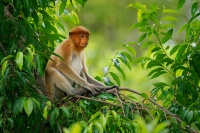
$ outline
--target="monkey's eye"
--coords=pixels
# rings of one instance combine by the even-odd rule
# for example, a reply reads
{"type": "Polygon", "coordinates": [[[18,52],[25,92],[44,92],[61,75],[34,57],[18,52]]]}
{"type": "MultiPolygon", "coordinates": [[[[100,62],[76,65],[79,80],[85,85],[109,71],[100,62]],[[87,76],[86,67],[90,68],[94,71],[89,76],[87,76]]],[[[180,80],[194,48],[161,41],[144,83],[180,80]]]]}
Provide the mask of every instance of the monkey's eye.
{"type": "Polygon", "coordinates": [[[81,38],[85,38],[83,37],[86,35],[82,34],[80,36],[81,38]]]}

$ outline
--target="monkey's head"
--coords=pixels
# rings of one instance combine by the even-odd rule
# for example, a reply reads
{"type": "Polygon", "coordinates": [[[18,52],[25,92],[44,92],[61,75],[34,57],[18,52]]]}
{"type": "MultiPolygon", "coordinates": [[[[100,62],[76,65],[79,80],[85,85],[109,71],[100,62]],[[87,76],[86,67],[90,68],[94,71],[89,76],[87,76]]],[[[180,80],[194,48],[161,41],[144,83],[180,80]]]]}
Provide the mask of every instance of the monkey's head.
{"type": "Polygon", "coordinates": [[[75,45],[76,45],[80,48],[85,48],[87,45],[89,41],[89,37],[90,33],[87,29],[82,26],[76,26],[72,28],[69,33],[69,37],[73,42],[74,40],[75,45]]]}

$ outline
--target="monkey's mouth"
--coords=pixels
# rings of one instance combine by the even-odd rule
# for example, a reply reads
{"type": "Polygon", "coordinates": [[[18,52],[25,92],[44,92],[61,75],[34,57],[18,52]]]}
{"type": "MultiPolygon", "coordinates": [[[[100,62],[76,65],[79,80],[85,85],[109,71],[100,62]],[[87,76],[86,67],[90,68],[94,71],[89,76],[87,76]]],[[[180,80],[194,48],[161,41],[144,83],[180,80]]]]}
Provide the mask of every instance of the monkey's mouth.
{"type": "Polygon", "coordinates": [[[83,44],[82,47],[87,47],[88,44],[86,43],[87,44],[83,44]]]}

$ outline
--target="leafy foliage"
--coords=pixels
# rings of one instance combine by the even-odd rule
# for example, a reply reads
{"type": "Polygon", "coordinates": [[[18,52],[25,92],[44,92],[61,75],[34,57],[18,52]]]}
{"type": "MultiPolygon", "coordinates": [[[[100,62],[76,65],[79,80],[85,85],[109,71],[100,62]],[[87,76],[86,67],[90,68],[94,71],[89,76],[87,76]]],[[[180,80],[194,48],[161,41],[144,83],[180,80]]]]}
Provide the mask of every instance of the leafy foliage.
{"type": "Polygon", "coordinates": [[[65,98],[51,102],[45,97],[42,94],[43,87],[41,82],[45,63],[49,57],[53,52],[54,46],[65,38],[62,34],[66,27],[61,23],[66,20],[68,25],[76,25],[80,22],[75,11],[79,10],[79,6],[84,6],[87,0],[34,0],[30,1],[20,0],[4,0],[0,2],[0,55],[1,63],[0,68],[1,72],[0,77],[0,132],[69,132],[73,133],[82,132],[107,132],[149,133],[182,132],[196,132],[200,130],[200,114],[199,109],[200,102],[199,98],[200,58],[199,42],[200,22],[198,18],[200,14],[198,10],[199,8],[199,1],[192,1],[191,10],[191,17],[187,24],[182,25],[179,30],[175,30],[174,21],[179,21],[175,18],[179,11],[184,5],[186,0],[179,0],[177,4],[177,9],[167,9],[158,6],[154,3],[148,6],[142,4],[137,2],[128,5],[138,10],[137,17],[138,23],[132,25],[131,29],[137,28],[141,34],[136,42],[122,45],[123,50],[115,54],[109,66],[104,68],[104,74],[103,81],[108,85],[112,85],[116,84],[120,87],[122,80],[126,80],[126,75],[124,68],[132,69],[132,65],[136,63],[141,63],[142,67],[150,71],[148,75],[151,79],[160,77],[166,75],[170,77],[170,82],[155,82],[150,97],[146,93],[142,93],[126,88],[121,88],[113,93],[102,93],[98,96],[86,97],[82,96],[71,98],[65,98]],[[176,31],[179,33],[185,32],[185,41],[172,46],[171,42],[176,31]],[[136,51],[132,45],[140,43],[142,49],[147,48],[148,51],[146,56],[136,58],[136,51]],[[134,96],[138,95],[144,100],[140,103],[134,96]],[[162,106],[157,103],[162,103],[162,106]]]}
{"type": "MultiPolygon", "coordinates": [[[[166,74],[170,76],[171,81],[168,83],[159,82],[154,84],[155,88],[151,92],[152,96],[157,100],[162,100],[163,106],[179,116],[185,122],[185,124],[181,124],[181,128],[185,129],[186,124],[190,125],[194,124],[198,128],[200,127],[198,111],[200,107],[199,98],[199,66],[197,62],[199,59],[199,51],[200,53],[199,44],[200,44],[199,39],[200,22],[198,18],[199,14],[197,10],[199,6],[198,1],[193,1],[191,9],[191,16],[190,20],[179,29],[179,33],[185,30],[186,33],[185,38],[185,42],[171,46],[169,41],[173,41],[173,37],[174,29],[173,21],[177,21],[174,16],[168,16],[168,13],[172,14],[176,14],[177,10],[159,8],[156,4],[151,4],[149,8],[139,3],[135,3],[128,6],[138,9],[138,23],[133,25],[132,24],[132,28],[138,28],[142,35],[138,40],[138,43],[142,43],[142,48],[147,47],[150,54],[147,56],[142,58],[140,57],[141,60],[136,59],[132,62],[141,62],[143,67],[146,69],[150,69],[149,75],[152,79],[166,74]],[[157,40],[158,43],[146,43],[149,42],[157,42],[153,40],[157,40]]],[[[178,10],[185,4],[185,0],[179,0],[177,7],[178,10]]],[[[178,128],[172,125],[172,132],[180,132],[178,128]]]]}

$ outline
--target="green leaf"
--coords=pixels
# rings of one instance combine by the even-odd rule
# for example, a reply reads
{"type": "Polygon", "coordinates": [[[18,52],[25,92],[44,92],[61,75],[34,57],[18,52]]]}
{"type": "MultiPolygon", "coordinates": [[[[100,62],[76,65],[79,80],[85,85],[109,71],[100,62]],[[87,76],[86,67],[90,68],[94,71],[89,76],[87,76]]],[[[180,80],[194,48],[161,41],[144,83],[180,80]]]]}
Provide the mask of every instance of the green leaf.
{"type": "Polygon", "coordinates": [[[135,2],[133,5],[134,8],[140,9],[144,11],[146,11],[146,6],[139,3],[140,2],[135,2]]]}
{"type": "Polygon", "coordinates": [[[124,53],[117,53],[121,58],[123,61],[123,62],[127,62],[126,58],[127,57],[122,54],[124,53]]]}
{"type": "Polygon", "coordinates": [[[135,59],[132,61],[133,64],[142,62],[145,58],[146,57],[139,57],[135,59]]]}
{"type": "Polygon", "coordinates": [[[88,0],[74,0],[81,5],[83,8],[84,6],[87,1],[88,0]]]}
{"type": "Polygon", "coordinates": [[[30,0],[22,0],[22,9],[25,17],[28,18],[30,11],[30,3],[32,3],[28,1],[30,0]]]}
{"type": "Polygon", "coordinates": [[[128,51],[135,57],[136,57],[136,52],[134,48],[128,45],[125,46],[128,51]]]}
{"type": "Polygon", "coordinates": [[[157,61],[161,61],[165,58],[163,57],[166,57],[166,54],[158,54],[157,53],[156,58],[157,61]]]}
{"type": "Polygon", "coordinates": [[[186,118],[188,122],[189,123],[190,123],[193,117],[193,113],[194,114],[192,110],[190,111],[188,111],[187,115],[186,113],[186,118]]]}
{"type": "Polygon", "coordinates": [[[92,130],[93,123],[90,123],[88,127],[86,127],[83,133],[93,133],[93,128],[92,130]]]}
{"type": "Polygon", "coordinates": [[[91,116],[91,119],[90,117],[89,122],[91,122],[95,119],[99,118],[99,117],[102,113],[99,111],[97,112],[91,116]]]}
{"type": "Polygon", "coordinates": [[[157,87],[160,87],[169,86],[165,83],[161,82],[157,82],[157,83],[152,84],[157,87]]]}
{"type": "Polygon", "coordinates": [[[157,77],[168,72],[165,71],[160,71],[156,73],[150,78],[152,79],[157,77]]]}
{"type": "Polygon", "coordinates": [[[72,11],[71,14],[72,19],[74,24],[77,25],[80,23],[79,20],[79,18],[76,12],[72,11]]]}
{"type": "MultiPolygon", "coordinates": [[[[109,67],[104,67],[103,69],[103,73],[106,74],[108,73],[109,69],[109,67]]],[[[100,81],[100,80],[99,79],[99,81],[100,81]]]]}
{"type": "Polygon", "coordinates": [[[54,124],[55,125],[57,117],[59,116],[59,108],[56,108],[51,112],[50,117],[50,124],[53,129],[54,124]]]}
{"type": "Polygon", "coordinates": [[[167,31],[166,35],[164,36],[162,40],[162,44],[166,43],[172,36],[173,32],[173,28],[171,28],[171,29],[167,31]]]}
{"type": "Polygon", "coordinates": [[[18,82],[24,87],[26,87],[27,81],[26,83],[26,78],[24,76],[22,72],[16,71],[15,72],[17,76],[18,82]]]}
{"type": "Polygon", "coordinates": [[[14,104],[13,107],[13,115],[15,116],[19,114],[19,112],[22,113],[24,105],[25,99],[25,97],[20,97],[22,98],[17,99],[14,104]]]}
{"type": "Polygon", "coordinates": [[[67,107],[63,106],[59,108],[63,111],[63,112],[68,119],[70,116],[69,109],[68,111],[67,107]]]}
{"type": "Polygon", "coordinates": [[[126,80],[126,76],[123,70],[119,67],[120,68],[116,67],[118,71],[122,74],[124,80],[126,80]]]}
{"type": "Polygon", "coordinates": [[[130,30],[136,28],[140,27],[144,27],[149,24],[146,22],[141,21],[141,22],[134,24],[130,27],[130,30]]]}
{"type": "Polygon", "coordinates": [[[98,129],[98,133],[103,133],[103,127],[99,122],[95,122],[94,124],[97,128],[98,129]]]}
{"type": "Polygon", "coordinates": [[[199,15],[200,17],[200,13],[198,13],[191,18],[190,19],[188,23],[189,25],[194,19],[195,21],[195,17],[196,19],[199,15]]]}
{"type": "Polygon", "coordinates": [[[122,57],[116,57],[119,59],[130,69],[128,70],[131,70],[131,66],[129,62],[126,60],[126,63],[122,57]]]}
{"type": "Polygon", "coordinates": [[[153,69],[153,70],[149,72],[148,76],[154,75],[153,74],[158,72],[164,70],[163,68],[159,67],[160,68],[153,69]]]}
{"type": "Polygon", "coordinates": [[[170,54],[171,55],[172,55],[178,50],[181,45],[176,45],[171,49],[170,54]]]}
{"type": "Polygon", "coordinates": [[[115,120],[116,125],[119,127],[121,127],[121,123],[122,125],[121,120],[119,114],[117,114],[113,109],[111,112],[115,120]]]}
{"type": "Polygon", "coordinates": [[[34,22],[37,26],[39,22],[39,19],[38,14],[34,11],[35,12],[31,13],[32,16],[34,20],[34,22]]]}
{"type": "Polygon", "coordinates": [[[116,99],[117,98],[112,95],[113,94],[107,93],[100,93],[98,96],[99,98],[107,100],[115,101],[116,99]]]}
{"type": "MultiPolygon", "coordinates": [[[[43,16],[43,20],[54,21],[54,19],[44,10],[39,10],[39,11],[43,16]]],[[[39,1],[40,1],[41,0],[39,0],[39,1]]]]}
{"type": "Polygon", "coordinates": [[[192,17],[193,16],[194,16],[198,10],[198,2],[194,2],[196,3],[193,3],[191,10],[192,17]]]}
{"type": "Polygon", "coordinates": [[[138,42],[139,42],[143,41],[146,37],[147,35],[147,33],[145,33],[139,37],[138,42]]]}
{"type": "Polygon", "coordinates": [[[143,43],[141,47],[141,49],[145,48],[151,45],[152,44],[154,43],[150,41],[146,41],[148,42],[143,43]]]}
{"type": "Polygon", "coordinates": [[[148,95],[145,93],[141,93],[140,95],[147,100],[148,100],[148,95]]]}
{"type": "Polygon", "coordinates": [[[186,129],[186,127],[187,123],[185,121],[181,121],[181,127],[182,129],[186,129]]]}
{"type": "Polygon", "coordinates": [[[109,72],[114,80],[115,80],[118,86],[120,86],[120,80],[118,76],[114,73],[113,72],[109,72]]]}
{"type": "Polygon", "coordinates": [[[81,122],[75,122],[77,123],[73,123],[72,126],[70,124],[70,131],[66,131],[66,132],[64,130],[64,133],[78,133],[82,133],[82,127],[80,123],[81,122]]]}
{"type": "Polygon", "coordinates": [[[87,102],[86,104],[85,100],[80,100],[79,102],[79,106],[85,110],[87,110],[87,102]]]}
{"type": "Polygon", "coordinates": [[[11,126],[12,125],[14,124],[14,120],[11,118],[7,118],[7,120],[11,126]]]}
{"type": "Polygon", "coordinates": [[[4,77],[4,74],[6,70],[8,61],[4,61],[3,63],[1,72],[3,77],[4,77]]]}
{"type": "Polygon", "coordinates": [[[129,105],[125,104],[124,107],[124,109],[125,117],[128,118],[130,114],[130,110],[129,105]]]}
{"type": "Polygon", "coordinates": [[[185,2],[185,0],[179,0],[177,5],[177,9],[178,9],[182,8],[185,2]]]}
{"type": "Polygon", "coordinates": [[[112,59],[113,62],[115,67],[118,68],[120,68],[120,63],[118,59],[116,58],[112,59]]]}
{"type": "Polygon", "coordinates": [[[179,20],[175,17],[171,16],[166,16],[162,18],[162,20],[171,21],[175,21],[179,20]]]}
{"type": "Polygon", "coordinates": [[[178,31],[178,33],[180,33],[184,30],[187,29],[188,25],[188,23],[187,23],[183,25],[182,26],[178,31]]]}
{"type": "Polygon", "coordinates": [[[22,5],[22,1],[20,0],[13,0],[13,4],[15,8],[17,11],[18,12],[20,12],[20,6],[22,5]]]}
{"type": "Polygon", "coordinates": [[[43,118],[47,119],[48,115],[48,106],[45,106],[43,112],[43,118]]]}
{"type": "Polygon", "coordinates": [[[59,10],[59,15],[61,15],[63,13],[66,6],[66,4],[67,0],[62,0],[62,4],[61,2],[59,10]]]}
{"type": "Polygon", "coordinates": [[[159,124],[157,124],[159,125],[155,127],[154,132],[155,133],[165,133],[169,132],[167,129],[167,127],[171,124],[167,121],[165,121],[163,122],[159,124]]]}
{"type": "Polygon", "coordinates": [[[31,7],[31,9],[35,9],[34,10],[38,11],[38,6],[39,8],[38,1],[39,0],[31,0],[30,2],[29,0],[31,7]]]}
{"type": "Polygon", "coordinates": [[[106,130],[106,125],[107,121],[105,116],[103,115],[105,114],[101,114],[100,117],[100,122],[103,127],[104,130],[106,130]]]}
{"type": "Polygon", "coordinates": [[[45,1],[43,0],[38,0],[39,5],[38,3],[38,5],[42,7],[44,10],[45,6],[45,1]]]}
{"type": "Polygon", "coordinates": [[[132,131],[134,131],[131,124],[127,122],[123,122],[122,124],[123,124],[125,128],[123,129],[128,129],[130,133],[135,133],[132,131]]]}
{"type": "Polygon", "coordinates": [[[38,54],[36,56],[36,64],[37,68],[36,66],[38,72],[40,75],[41,76],[42,76],[44,71],[43,64],[42,56],[38,54]]]}
{"type": "Polygon", "coordinates": [[[163,24],[162,27],[162,28],[167,29],[175,27],[175,25],[174,24],[166,23],[167,24],[163,24]]]}
{"type": "Polygon", "coordinates": [[[149,61],[146,67],[147,69],[150,68],[157,66],[161,66],[161,65],[158,61],[152,60],[150,61],[149,61]]]}
{"type": "Polygon", "coordinates": [[[156,47],[151,50],[152,54],[154,52],[156,52],[162,49],[161,47],[156,47]]]}
{"type": "Polygon", "coordinates": [[[133,60],[130,54],[126,52],[121,52],[121,54],[122,54],[131,62],[133,60]]]}
{"type": "Polygon", "coordinates": [[[22,52],[18,52],[16,56],[15,62],[16,60],[17,66],[18,66],[20,70],[22,70],[23,62],[23,53],[22,52]]]}
{"type": "Polygon", "coordinates": [[[1,60],[1,64],[5,61],[15,56],[12,55],[9,55],[5,57],[1,60]]]}
{"type": "Polygon", "coordinates": [[[185,52],[188,47],[188,45],[186,44],[182,45],[181,45],[178,50],[178,54],[182,54],[181,55],[185,52]]]}
{"type": "Polygon", "coordinates": [[[35,69],[35,64],[33,58],[34,58],[35,50],[35,49],[31,44],[30,47],[27,48],[28,52],[27,55],[24,56],[27,61],[27,66],[30,70],[32,67],[33,65],[35,69]]]}
{"type": "Polygon", "coordinates": [[[163,9],[163,13],[178,13],[176,10],[170,9],[163,9]]]}
{"type": "Polygon", "coordinates": [[[107,77],[103,77],[103,82],[107,85],[109,86],[110,84],[111,83],[109,78],[107,77]]]}
{"type": "Polygon", "coordinates": [[[64,31],[65,31],[65,28],[62,23],[59,22],[57,23],[60,28],[64,31]]]}
{"type": "Polygon", "coordinates": [[[33,104],[31,99],[29,98],[25,100],[24,103],[24,109],[27,115],[28,115],[29,117],[32,112],[33,108],[33,104]]]}

